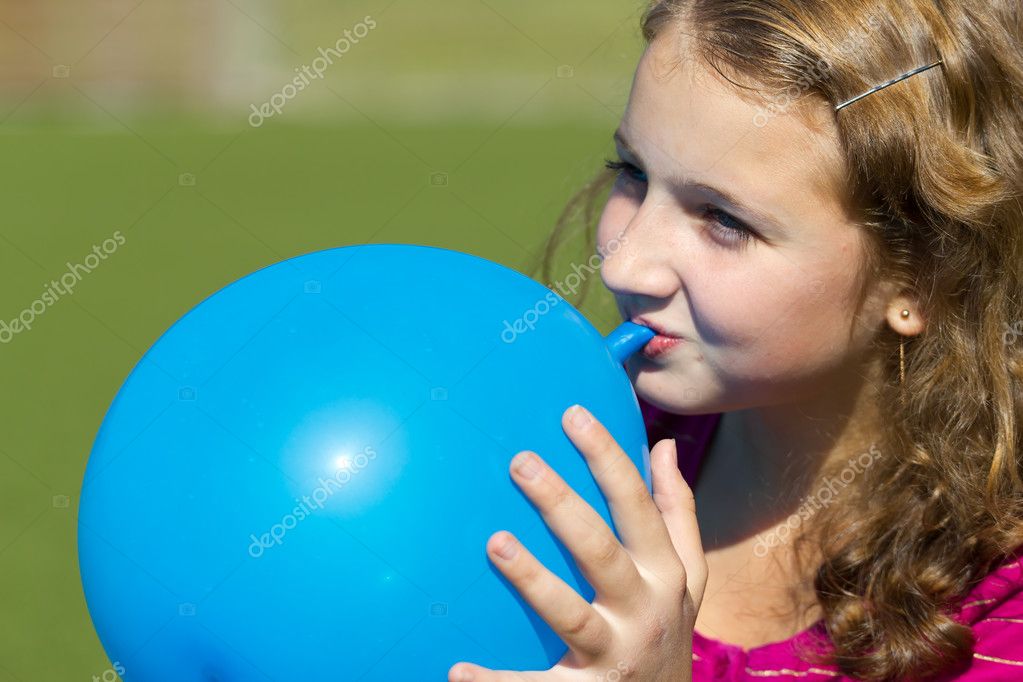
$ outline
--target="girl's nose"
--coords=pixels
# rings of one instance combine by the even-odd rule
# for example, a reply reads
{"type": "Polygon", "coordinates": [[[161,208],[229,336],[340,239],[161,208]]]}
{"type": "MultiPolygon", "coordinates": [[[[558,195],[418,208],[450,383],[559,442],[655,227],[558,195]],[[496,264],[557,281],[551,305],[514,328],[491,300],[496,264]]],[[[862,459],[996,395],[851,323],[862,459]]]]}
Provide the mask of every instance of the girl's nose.
{"type": "Polygon", "coordinates": [[[613,235],[602,247],[604,257],[601,269],[601,277],[606,287],[618,296],[643,296],[663,299],[670,298],[680,286],[680,280],[672,262],[679,254],[673,254],[666,248],[664,236],[655,223],[656,218],[640,211],[626,227],[613,235]]]}

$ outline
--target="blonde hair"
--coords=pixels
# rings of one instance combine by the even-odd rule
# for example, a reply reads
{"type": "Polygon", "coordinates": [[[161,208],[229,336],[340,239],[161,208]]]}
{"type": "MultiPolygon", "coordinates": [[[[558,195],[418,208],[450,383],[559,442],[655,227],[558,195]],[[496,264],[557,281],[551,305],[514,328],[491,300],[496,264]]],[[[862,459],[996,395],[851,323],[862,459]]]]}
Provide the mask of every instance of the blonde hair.
{"type": "MultiPolygon", "coordinates": [[[[886,326],[873,347],[883,360],[880,413],[886,416],[878,441],[885,454],[859,477],[855,488],[815,515],[817,555],[823,558],[814,576],[814,588],[833,650],[823,661],[837,665],[844,674],[862,680],[916,679],[952,669],[970,659],[974,641],[971,629],[953,619],[953,609],[972,586],[1023,543],[1023,479],[1019,423],[1023,393],[1023,211],[1020,200],[1023,178],[1023,27],[1017,0],[663,0],[650,3],[640,25],[648,42],[666,30],[685,28],[698,57],[739,88],[752,89],[775,105],[791,97],[814,98],[832,107],[896,76],[941,58],[944,64],[877,92],[835,113],[849,202],[859,211],[868,241],[862,302],[871,279],[890,277],[918,295],[926,331],[905,341],[906,385],[899,386],[898,335],[886,326]]],[[[549,239],[541,267],[549,282],[555,254],[567,241],[572,226],[581,222],[591,254],[597,208],[613,176],[603,170],[572,199],[549,239]]]]}

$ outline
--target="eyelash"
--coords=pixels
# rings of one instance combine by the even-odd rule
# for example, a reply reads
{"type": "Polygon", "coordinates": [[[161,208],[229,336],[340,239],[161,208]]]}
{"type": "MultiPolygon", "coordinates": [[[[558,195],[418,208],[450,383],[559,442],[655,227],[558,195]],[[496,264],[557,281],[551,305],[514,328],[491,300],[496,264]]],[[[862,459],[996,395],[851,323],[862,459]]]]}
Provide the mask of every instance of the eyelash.
{"type": "MultiPolygon", "coordinates": [[[[713,230],[725,240],[744,245],[755,236],[755,231],[744,223],[725,211],[711,205],[706,205],[706,214],[717,217],[709,222],[713,230]],[[722,224],[722,219],[731,225],[722,224]]],[[[629,182],[646,183],[645,174],[634,165],[630,163],[615,159],[605,159],[605,168],[616,172],[617,177],[629,182]],[[633,173],[643,175],[643,179],[635,177],[633,173]]]]}

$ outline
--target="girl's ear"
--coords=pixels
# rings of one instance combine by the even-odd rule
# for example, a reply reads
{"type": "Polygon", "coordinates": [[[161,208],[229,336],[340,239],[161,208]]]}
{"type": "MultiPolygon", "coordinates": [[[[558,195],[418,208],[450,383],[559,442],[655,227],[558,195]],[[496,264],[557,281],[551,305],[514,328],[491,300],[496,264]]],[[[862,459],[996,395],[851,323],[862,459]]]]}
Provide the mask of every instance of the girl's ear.
{"type": "Polygon", "coordinates": [[[904,336],[915,336],[921,333],[924,329],[926,321],[921,312],[917,299],[908,292],[903,292],[891,298],[886,311],[886,318],[889,325],[896,332],[904,336]]]}

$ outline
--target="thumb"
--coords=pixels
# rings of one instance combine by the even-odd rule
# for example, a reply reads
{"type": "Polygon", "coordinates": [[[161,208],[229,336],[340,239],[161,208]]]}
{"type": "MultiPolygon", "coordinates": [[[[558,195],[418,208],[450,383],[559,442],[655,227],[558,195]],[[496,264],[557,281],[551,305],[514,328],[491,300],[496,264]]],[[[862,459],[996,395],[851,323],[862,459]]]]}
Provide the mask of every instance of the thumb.
{"type": "Polygon", "coordinates": [[[694,494],[678,468],[676,443],[674,439],[664,439],[656,443],[651,453],[653,492],[652,497],[661,514],[675,550],[685,567],[687,578],[687,586],[697,607],[701,604],[707,578],[707,566],[697,521],[695,499],[694,494]]]}
{"type": "Polygon", "coordinates": [[[536,671],[495,670],[467,662],[460,662],[448,669],[448,682],[529,682],[543,678],[548,673],[536,671]]]}

